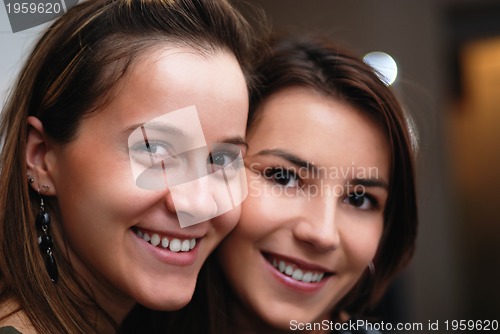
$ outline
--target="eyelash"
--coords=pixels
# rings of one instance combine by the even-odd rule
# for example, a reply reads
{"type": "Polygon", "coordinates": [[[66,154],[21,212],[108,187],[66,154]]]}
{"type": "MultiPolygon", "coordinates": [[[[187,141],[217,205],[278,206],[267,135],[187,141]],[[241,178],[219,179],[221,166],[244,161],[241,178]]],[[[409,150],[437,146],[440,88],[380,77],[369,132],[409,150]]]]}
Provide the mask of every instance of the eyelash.
{"type": "Polygon", "coordinates": [[[134,155],[137,154],[144,156],[142,159],[148,158],[152,157],[156,162],[160,162],[158,161],[163,160],[167,157],[172,155],[170,153],[170,148],[168,144],[162,142],[156,141],[149,141],[147,145],[143,142],[136,144],[130,148],[134,155]],[[156,153],[159,149],[163,149],[165,153],[156,153]]]}
{"type": "MultiPolygon", "coordinates": [[[[171,149],[170,144],[159,141],[149,141],[148,146],[143,142],[138,143],[132,147],[132,150],[139,153],[155,159],[155,163],[167,158],[171,159],[175,159],[176,155],[171,155],[171,149]],[[158,148],[163,149],[165,153],[156,153],[158,150],[158,148]]],[[[231,164],[231,168],[235,170],[240,168],[244,166],[243,159],[239,159],[240,152],[225,150],[210,152],[207,158],[207,164],[213,166],[217,166],[212,169],[214,173],[217,169],[222,167],[226,167],[231,164]],[[225,163],[221,165],[214,162],[214,157],[216,157],[215,160],[219,155],[223,155],[230,161],[225,161],[225,163]]]]}
{"type": "Polygon", "coordinates": [[[226,167],[231,164],[233,169],[239,169],[239,168],[244,166],[243,159],[239,159],[239,151],[238,153],[229,151],[220,151],[218,152],[212,152],[210,153],[208,158],[207,159],[207,164],[208,164],[220,167],[226,167]],[[219,155],[223,155],[230,156],[229,160],[231,160],[229,162],[222,165],[214,163],[214,156],[218,156],[219,155]]]}
{"type": "MultiPolygon", "coordinates": [[[[288,169],[284,167],[273,167],[271,168],[266,168],[263,173],[265,178],[270,181],[276,184],[286,187],[292,187],[278,181],[279,180],[275,177],[279,174],[283,175],[281,176],[286,176],[296,181],[298,185],[292,185],[294,186],[298,186],[301,182],[302,184],[301,180],[297,174],[292,169],[288,169]]],[[[290,179],[287,180],[290,181],[290,179]]]]}
{"type": "Polygon", "coordinates": [[[373,196],[369,194],[365,193],[358,195],[355,193],[351,193],[346,196],[343,201],[345,203],[352,206],[357,209],[369,211],[371,210],[375,210],[379,208],[379,203],[377,199],[373,196]],[[369,204],[369,208],[361,208],[361,207],[365,202],[363,201],[362,205],[358,206],[354,204],[350,203],[350,201],[354,198],[362,198],[367,200],[369,204]]]}
{"type": "MultiPolygon", "coordinates": [[[[284,187],[299,187],[302,185],[303,181],[296,173],[294,170],[283,167],[273,167],[265,169],[263,174],[266,180],[270,180],[269,181],[284,187]],[[276,176],[280,174],[287,177],[286,183],[279,182],[276,176]],[[292,179],[297,183],[291,186],[286,184],[292,179]]],[[[379,201],[372,195],[365,193],[359,195],[355,193],[351,193],[346,195],[342,202],[352,206],[357,209],[362,210],[370,211],[379,209],[380,207],[379,201]],[[351,204],[351,199],[361,198],[364,200],[361,205],[358,206],[352,203],[351,204]],[[368,201],[369,208],[361,208],[361,206],[365,205],[366,201],[368,201]]]]}

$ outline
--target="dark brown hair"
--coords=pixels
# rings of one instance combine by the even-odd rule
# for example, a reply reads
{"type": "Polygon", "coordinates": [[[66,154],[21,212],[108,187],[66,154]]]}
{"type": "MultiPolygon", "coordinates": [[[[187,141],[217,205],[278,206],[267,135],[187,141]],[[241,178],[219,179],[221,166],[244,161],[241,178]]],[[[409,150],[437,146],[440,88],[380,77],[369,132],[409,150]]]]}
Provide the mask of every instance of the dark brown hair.
{"type": "Polygon", "coordinates": [[[26,155],[27,119],[31,115],[39,118],[51,139],[61,144],[68,143],[75,138],[81,119],[87,115],[100,109],[112,96],[114,87],[139,57],[156,47],[164,45],[192,47],[201,53],[210,54],[220,51],[226,51],[234,54],[250,84],[253,36],[248,23],[226,0],[94,0],[83,2],[58,19],[39,40],[24,66],[1,115],[0,137],[3,147],[0,158],[0,305],[13,299],[26,314],[34,327],[41,333],[95,333],[95,320],[106,313],[96,303],[91,292],[73,271],[71,265],[61,254],[62,250],[56,248],[54,252],[59,266],[59,283],[53,284],[48,276],[38,247],[34,219],[40,204],[39,195],[28,186],[26,155]]]}
{"type": "Polygon", "coordinates": [[[414,252],[417,229],[417,215],[416,192],[414,172],[414,163],[417,147],[417,142],[411,120],[403,109],[391,88],[382,81],[379,74],[355,55],[337,46],[327,39],[302,37],[300,38],[284,38],[273,42],[272,52],[260,66],[257,71],[260,81],[259,89],[252,96],[248,127],[251,128],[253,121],[260,116],[259,105],[269,96],[288,87],[297,86],[310,88],[330,98],[343,101],[369,116],[377,122],[388,140],[391,159],[389,193],[384,213],[384,228],[382,238],[374,261],[375,271],[374,276],[367,271],[358,283],[338,306],[336,311],[346,310],[352,313],[357,313],[373,305],[383,294],[394,275],[407,265],[414,252]]]}

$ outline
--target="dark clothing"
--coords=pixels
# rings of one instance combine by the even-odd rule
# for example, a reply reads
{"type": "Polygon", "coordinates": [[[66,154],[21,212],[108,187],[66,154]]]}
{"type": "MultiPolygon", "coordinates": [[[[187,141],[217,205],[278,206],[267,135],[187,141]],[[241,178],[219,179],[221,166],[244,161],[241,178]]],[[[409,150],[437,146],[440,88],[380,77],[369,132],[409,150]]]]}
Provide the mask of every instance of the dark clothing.
{"type": "Polygon", "coordinates": [[[0,330],[0,334],[21,334],[21,332],[20,332],[13,327],[11,326],[7,326],[5,327],[1,327],[0,330]]]}

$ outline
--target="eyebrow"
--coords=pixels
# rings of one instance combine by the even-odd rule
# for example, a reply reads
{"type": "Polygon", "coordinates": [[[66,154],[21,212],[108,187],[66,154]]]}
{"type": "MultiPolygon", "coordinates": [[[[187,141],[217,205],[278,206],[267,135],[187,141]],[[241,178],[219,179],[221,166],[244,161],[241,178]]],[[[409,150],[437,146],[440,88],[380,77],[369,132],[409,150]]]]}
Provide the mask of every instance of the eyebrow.
{"type": "Polygon", "coordinates": [[[270,155],[279,157],[286,160],[292,164],[300,168],[305,168],[311,171],[317,171],[319,168],[312,163],[305,160],[299,157],[294,154],[281,149],[269,149],[260,151],[255,155],[264,156],[268,156],[270,155]]]}
{"type": "Polygon", "coordinates": [[[170,134],[172,134],[180,136],[185,136],[185,133],[180,129],[176,127],[163,123],[147,122],[143,122],[145,123],[138,123],[126,128],[124,131],[125,133],[129,133],[134,131],[140,127],[141,127],[146,130],[155,130],[164,132],[170,134]]]}
{"type": "Polygon", "coordinates": [[[236,145],[245,147],[245,149],[248,149],[248,144],[244,138],[240,136],[233,136],[231,137],[222,137],[217,139],[216,142],[219,143],[224,143],[236,145]]]}
{"type": "MultiPolygon", "coordinates": [[[[299,157],[294,154],[281,149],[268,149],[259,151],[256,155],[261,156],[268,156],[270,155],[279,157],[284,159],[291,163],[300,168],[306,168],[311,171],[315,171],[320,172],[321,168],[318,167],[312,163],[305,160],[299,157]]],[[[359,185],[367,187],[378,187],[388,191],[388,182],[382,179],[368,178],[356,178],[350,181],[354,186],[359,185]]]]}
{"type": "Polygon", "coordinates": [[[351,182],[354,186],[359,185],[366,187],[377,187],[382,188],[388,191],[389,186],[387,181],[378,179],[371,178],[367,179],[363,178],[358,178],[351,180],[351,182]]]}

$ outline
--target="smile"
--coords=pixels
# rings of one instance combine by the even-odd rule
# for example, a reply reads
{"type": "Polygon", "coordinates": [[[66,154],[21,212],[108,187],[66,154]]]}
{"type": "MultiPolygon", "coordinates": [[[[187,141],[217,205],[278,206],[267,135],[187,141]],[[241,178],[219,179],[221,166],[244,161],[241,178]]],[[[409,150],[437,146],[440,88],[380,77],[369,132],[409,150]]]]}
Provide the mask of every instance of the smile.
{"type": "Polygon", "coordinates": [[[326,272],[312,270],[302,267],[296,263],[290,261],[270,254],[265,255],[266,260],[274,266],[277,270],[283,274],[288,276],[297,281],[305,283],[319,283],[325,276],[330,274],[326,272]]]}
{"type": "Polygon", "coordinates": [[[137,228],[134,228],[134,233],[145,241],[156,247],[170,250],[172,252],[188,252],[192,250],[196,247],[197,242],[195,238],[189,239],[182,239],[164,236],[156,233],[146,232],[141,230],[137,228]]]}

